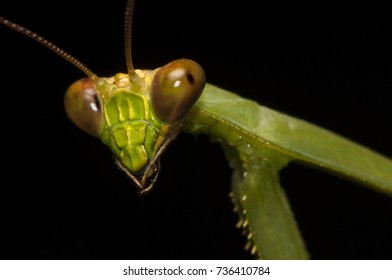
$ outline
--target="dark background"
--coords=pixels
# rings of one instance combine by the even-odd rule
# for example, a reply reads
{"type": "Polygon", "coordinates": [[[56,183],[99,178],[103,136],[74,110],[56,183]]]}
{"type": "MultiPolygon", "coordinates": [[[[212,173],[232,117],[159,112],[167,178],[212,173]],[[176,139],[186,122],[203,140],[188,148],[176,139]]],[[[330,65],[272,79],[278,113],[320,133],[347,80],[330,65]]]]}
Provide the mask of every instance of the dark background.
{"type": "MultiPolygon", "coordinates": [[[[84,76],[82,72],[32,40],[1,27],[1,119],[0,256],[4,259],[252,259],[251,255],[243,250],[245,239],[234,227],[237,220],[228,197],[230,189],[230,170],[218,145],[209,143],[208,136],[181,134],[163,156],[159,180],[151,194],[140,197],[134,185],[114,164],[110,151],[96,139],[81,132],[66,118],[63,108],[63,93],[72,82],[84,76]]],[[[312,12],[303,12],[301,7],[272,7],[253,1],[228,2],[224,1],[157,1],[139,0],[136,4],[133,39],[134,65],[138,68],[154,69],[174,59],[184,57],[196,60],[205,68],[208,82],[238,93],[271,108],[306,120],[336,132],[392,158],[392,149],[390,97],[392,93],[391,69],[392,57],[389,37],[391,25],[387,20],[331,13],[326,17],[319,16],[322,8],[310,7],[312,12]]],[[[281,179],[313,259],[392,259],[392,202],[390,198],[322,172],[298,165],[291,165],[282,172],[281,179]]],[[[125,1],[108,1],[103,5],[93,1],[3,1],[0,9],[3,16],[37,32],[77,57],[99,75],[106,76],[125,71],[123,48],[123,17],[125,1]]]]}

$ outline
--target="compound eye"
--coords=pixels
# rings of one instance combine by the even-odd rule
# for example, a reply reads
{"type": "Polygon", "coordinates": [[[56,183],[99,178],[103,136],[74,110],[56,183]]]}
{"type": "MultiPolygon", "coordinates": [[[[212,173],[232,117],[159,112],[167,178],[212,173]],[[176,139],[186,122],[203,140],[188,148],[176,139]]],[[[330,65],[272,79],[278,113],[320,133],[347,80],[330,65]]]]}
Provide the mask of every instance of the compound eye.
{"type": "Polygon", "coordinates": [[[71,85],[66,92],[64,100],[65,110],[69,119],[78,127],[87,133],[94,136],[99,137],[103,128],[103,118],[102,107],[100,97],[93,80],[89,78],[85,78],[80,80],[79,80],[71,85]]]}
{"type": "Polygon", "coordinates": [[[185,114],[195,103],[200,96],[205,86],[205,74],[201,66],[192,60],[186,59],[178,59],[160,68],[156,73],[152,81],[151,90],[151,100],[154,112],[160,120],[168,123],[172,123],[181,119],[185,114]]]}

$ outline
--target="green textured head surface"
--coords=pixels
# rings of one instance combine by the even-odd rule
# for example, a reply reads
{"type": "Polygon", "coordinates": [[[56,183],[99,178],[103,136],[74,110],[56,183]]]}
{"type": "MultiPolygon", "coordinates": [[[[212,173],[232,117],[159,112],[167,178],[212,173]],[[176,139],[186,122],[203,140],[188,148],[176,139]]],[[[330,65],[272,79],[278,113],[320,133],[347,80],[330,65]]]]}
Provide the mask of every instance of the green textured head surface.
{"type": "Polygon", "coordinates": [[[103,142],[111,149],[115,156],[126,169],[135,174],[142,172],[144,168],[157,152],[162,141],[166,136],[163,131],[164,123],[155,118],[150,106],[151,106],[147,96],[142,94],[137,94],[125,89],[117,89],[104,105],[104,113],[105,123],[103,131],[100,137],[103,142]]]}
{"type": "Polygon", "coordinates": [[[69,117],[77,126],[86,132],[101,139],[103,143],[111,149],[118,164],[134,181],[143,192],[150,189],[156,180],[160,168],[159,159],[165,149],[177,134],[182,124],[185,115],[201,95],[205,84],[205,77],[203,69],[197,63],[187,59],[180,59],[169,63],[164,66],[153,71],[136,70],[130,74],[119,73],[110,78],[86,78],[76,82],[68,89],[65,98],[65,106],[69,117]]]}

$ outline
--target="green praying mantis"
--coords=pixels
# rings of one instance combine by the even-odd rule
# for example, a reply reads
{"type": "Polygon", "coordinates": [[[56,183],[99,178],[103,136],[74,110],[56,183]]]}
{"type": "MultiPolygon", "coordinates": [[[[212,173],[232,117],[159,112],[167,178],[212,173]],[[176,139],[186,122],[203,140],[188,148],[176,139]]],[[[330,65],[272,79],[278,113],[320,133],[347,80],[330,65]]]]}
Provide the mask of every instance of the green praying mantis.
{"type": "MultiPolygon", "coordinates": [[[[210,135],[214,141],[221,143],[233,172],[231,198],[240,217],[238,227],[243,228],[249,240],[246,246],[250,251],[262,258],[272,259],[276,258],[293,259],[309,258],[284,193],[279,184],[278,174],[283,167],[293,160],[298,160],[309,164],[353,179],[386,194],[391,194],[391,162],[386,158],[327,131],[295,118],[276,112],[217,87],[207,84],[197,102],[204,85],[204,74],[202,69],[188,60],[180,62],[191,76],[186,74],[184,80],[177,79],[183,83],[187,81],[191,94],[191,99],[182,99],[186,104],[180,113],[172,107],[177,100],[169,95],[173,92],[164,90],[163,97],[156,97],[157,90],[149,92],[166,72],[165,67],[146,73],[134,71],[130,57],[130,28],[131,18],[126,19],[126,47],[128,74],[120,74],[109,79],[101,80],[72,57],[71,61],[82,69],[91,79],[77,82],[69,89],[66,99],[66,109],[71,119],[80,127],[86,126],[89,133],[100,137],[103,142],[109,145],[121,167],[134,181],[142,193],[149,192],[156,181],[159,169],[159,158],[180,129],[193,134],[204,133],[210,135]],[[101,100],[88,99],[87,107],[95,106],[90,114],[104,115],[105,122],[80,123],[78,116],[80,108],[75,111],[72,102],[77,94],[86,90],[95,97],[99,91],[101,100]],[[127,110],[129,116],[121,117],[121,108],[136,104],[133,110],[141,122],[131,121],[131,128],[124,128],[115,125],[130,119],[130,109],[127,110]],[[131,142],[135,137],[134,131],[142,131],[142,135],[137,143],[131,142]],[[124,142],[130,149],[121,150],[124,142]],[[128,139],[122,139],[124,135],[133,136],[128,139]],[[174,113],[174,117],[168,113],[171,109],[174,113]],[[113,82],[121,91],[114,87],[113,82]],[[116,137],[118,131],[120,136],[116,137]]],[[[128,16],[132,9],[127,6],[128,16]]]]}

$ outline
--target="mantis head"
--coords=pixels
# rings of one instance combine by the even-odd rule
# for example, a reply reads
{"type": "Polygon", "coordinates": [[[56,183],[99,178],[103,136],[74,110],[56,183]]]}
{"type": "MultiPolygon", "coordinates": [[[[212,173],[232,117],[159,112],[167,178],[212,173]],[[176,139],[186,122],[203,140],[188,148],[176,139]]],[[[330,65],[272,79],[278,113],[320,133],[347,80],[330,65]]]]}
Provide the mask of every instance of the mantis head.
{"type": "Polygon", "coordinates": [[[159,160],[163,152],[174,139],[180,130],[185,115],[196,102],[200,96],[205,86],[205,74],[200,64],[188,59],[178,59],[154,70],[135,70],[132,63],[131,45],[132,18],[134,6],[134,0],[128,0],[125,12],[125,54],[128,73],[119,73],[109,78],[99,77],[77,59],[51,42],[24,27],[0,17],[2,24],[37,41],[68,61],[84,72],[88,77],[78,80],[69,87],[64,98],[65,110],[70,120],[79,128],[92,136],[99,137],[112,151],[119,167],[128,174],[139,188],[140,193],[144,193],[150,190],[156,181],[160,168],[159,160]]]}

